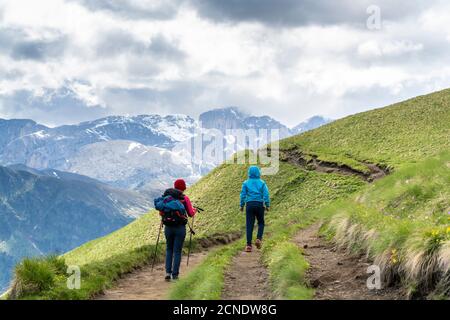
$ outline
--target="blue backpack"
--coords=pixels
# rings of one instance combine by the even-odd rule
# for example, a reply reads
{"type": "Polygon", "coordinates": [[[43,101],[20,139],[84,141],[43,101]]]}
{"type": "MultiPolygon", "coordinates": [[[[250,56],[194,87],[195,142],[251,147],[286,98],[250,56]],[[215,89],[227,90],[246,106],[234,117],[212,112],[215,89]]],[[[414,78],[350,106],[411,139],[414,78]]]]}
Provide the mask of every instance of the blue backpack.
{"type": "Polygon", "coordinates": [[[182,201],[176,198],[172,195],[165,195],[155,199],[154,202],[155,209],[159,211],[162,218],[163,224],[168,226],[187,225],[187,215],[186,210],[182,201]]]}

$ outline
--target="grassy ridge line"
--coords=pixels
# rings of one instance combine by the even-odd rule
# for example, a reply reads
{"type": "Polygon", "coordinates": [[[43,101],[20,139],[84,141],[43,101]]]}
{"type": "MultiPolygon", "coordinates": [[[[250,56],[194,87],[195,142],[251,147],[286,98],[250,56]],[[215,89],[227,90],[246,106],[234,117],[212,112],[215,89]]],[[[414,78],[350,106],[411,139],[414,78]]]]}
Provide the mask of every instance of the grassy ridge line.
{"type": "Polygon", "coordinates": [[[426,160],[421,163],[404,167],[393,174],[369,186],[355,197],[342,201],[336,202],[320,211],[319,215],[328,216],[328,227],[325,231],[329,238],[333,238],[336,243],[349,252],[365,253],[381,267],[386,286],[400,281],[408,289],[409,297],[428,295],[432,298],[450,296],[450,153],[445,153],[438,157],[426,160]]]}
{"type": "Polygon", "coordinates": [[[300,135],[282,140],[279,147],[283,150],[295,149],[307,154],[316,155],[322,160],[348,165],[356,169],[367,170],[360,163],[364,161],[389,167],[397,167],[402,166],[406,163],[414,162],[437,155],[444,150],[450,150],[450,89],[449,89],[412,99],[387,107],[353,115],[300,135]]]}

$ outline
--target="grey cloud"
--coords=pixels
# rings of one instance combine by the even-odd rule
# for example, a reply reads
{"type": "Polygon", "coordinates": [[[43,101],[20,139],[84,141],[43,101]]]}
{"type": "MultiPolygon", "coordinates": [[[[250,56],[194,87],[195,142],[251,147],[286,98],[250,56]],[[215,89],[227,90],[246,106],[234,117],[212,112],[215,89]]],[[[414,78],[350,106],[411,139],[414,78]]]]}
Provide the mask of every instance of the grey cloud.
{"type": "Polygon", "coordinates": [[[123,54],[135,54],[141,56],[152,56],[156,61],[163,60],[175,60],[179,62],[185,58],[186,54],[163,36],[162,35],[158,35],[151,39],[149,43],[145,43],[136,39],[131,33],[120,29],[117,29],[109,32],[101,37],[96,46],[97,53],[101,56],[113,56],[123,54]]]}
{"type": "Polygon", "coordinates": [[[17,69],[12,69],[14,70],[7,71],[2,74],[2,78],[0,78],[1,81],[1,79],[8,80],[16,80],[23,77],[26,74],[22,71],[17,69]]]}
{"type": "Polygon", "coordinates": [[[27,59],[32,60],[37,60],[41,61],[46,60],[52,58],[58,57],[64,54],[67,43],[65,38],[55,40],[49,41],[26,41],[15,44],[11,51],[11,55],[14,59],[21,60],[27,59]]]}
{"type": "Polygon", "coordinates": [[[32,91],[24,90],[20,90],[8,95],[0,95],[0,117],[9,118],[24,118],[31,119],[43,124],[50,125],[70,124],[102,117],[110,114],[111,110],[98,106],[88,106],[81,100],[70,90],[66,88],[62,88],[55,90],[46,89],[44,96],[35,96],[32,91]]]}
{"type": "Polygon", "coordinates": [[[7,55],[16,60],[32,60],[43,61],[49,59],[58,57],[64,54],[66,48],[68,43],[68,39],[64,35],[60,35],[55,38],[51,39],[30,40],[22,30],[10,28],[0,28],[0,52],[7,55]]]}
{"type": "MultiPolygon", "coordinates": [[[[194,115],[193,106],[197,107],[195,111],[199,109],[193,102],[197,96],[203,92],[204,88],[202,84],[198,83],[177,82],[172,84],[169,88],[162,90],[147,88],[131,88],[113,87],[105,88],[100,94],[101,98],[105,103],[107,107],[95,106],[89,106],[77,97],[75,93],[66,87],[55,89],[46,89],[44,96],[35,96],[31,91],[20,90],[8,95],[0,95],[0,118],[23,118],[32,119],[39,123],[51,126],[55,125],[72,124],[95,119],[111,115],[127,115],[150,114],[154,113],[163,114],[177,113],[194,115]]],[[[204,106],[205,111],[210,106],[204,106]]]]}
{"type": "Polygon", "coordinates": [[[245,1],[239,0],[190,0],[191,5],[198,10],[201,15],[211,20],[222,22],[258,22],[269,25],[293,27],[291,26],[347,24],[365,25],[368,17],[367,8],[374,4],[378,5],[381,9],[382,18],[388,20],[395,20],[402,19],[409,15],[414,14],[426,7],[430,5],[434,1],[418,0],[404,0],[398,1],[380,0],[376,2],[369,0],[356,1],[352,0],[333,1],[325,0],[249,0],[245,1]]]}
{"type": "Polygon", "coordinates": [[[417,28],[412,32],[408,32],[415,27],[413,23],[406,23],[402,26],[402,30],[396,30],[389,34],[383,34],[381,39],[377,33],[368,32],[366,38],[362,39],[359,45],[372,42],[381,49],[379,54],[365,54],[358,51],[358,46],[342,53],[348,64],[360,68],[366,68],[375,66],[403,68],[410,70],[415,70],[425,74],[434,69],[438,69],[443,65],[448,65],[450,62],[450,57],[448,53],[450,50],[450,41],[443,41],[442,34],[434,34],[417,28]],[[396,51],[395,46],[400,48],[396,51]]]}
{"type": "Polygon", "coordinates": [[[179,113],[193,115],[197,109],[194,101],[205,89],[204,84],[200,83],[179,81],[171,83],[170,87],[160,90],[149,88],[142,88],[138,89],[132,88],[107,88],[101,95],[107,106],[114,110],[114,114],[136,114],[159,113],[165,114],[172,113],[179,113]]]}
{"type": "Polygon", "coordinates": [[[144,6],[138,6],[135,2],[127,0],[71,0],[69,1],[77,2],[89,9],[93,11],[105,11],[123,18],[132,19],[168,20],[174,17],[177,13],[180,0],[169,0],[165,1],[159,6],[155,8],[148,8],[144,6]]]}
{"type": "Polygon", "coordinates": [[[392,104],[410,99],[417,96],[422,95],[448,87],[449,82],[445,83],[442,79],[433,79],[429,82],[425,83],[411,80],[403,82],[401,87],[397,90],[393,90],[389,87],[384,87],[377,85],[365,88],[360,88],[357,90],[349,90],[337,101],[335,108],[330,115],[337,118],[355,113],[355,110],[361,112],[388,106],[392,104]],[[434,83],[439,85],[430,85],[434,83]]]}
{"type": "Polygon", "coordinates": [[[13,45],[14,45],[15,41],[18,41],[15,39],[25,39],[25,35],[22,30],[5,27],[4,28],[0,28],[0,52],[4,53],[8,53],[13,45]]]}
{"type": "Polygon", "coordinates": [[[96,45],[96,51],[98,55],[103,56],[115,56],[122,53],[127,52],[133,51],[138,45],[131,34],[122,30],[114,30],[100,35],[99,39],[96,45]]]}
{"type": "Polygon", "coordinates": [[[172,60],[179,60],[185,58],[185,53],[179,49],[160,34],[152,39],[150,46],[148,47],[148,51],[157,56],[165,59],[172,60]]]}

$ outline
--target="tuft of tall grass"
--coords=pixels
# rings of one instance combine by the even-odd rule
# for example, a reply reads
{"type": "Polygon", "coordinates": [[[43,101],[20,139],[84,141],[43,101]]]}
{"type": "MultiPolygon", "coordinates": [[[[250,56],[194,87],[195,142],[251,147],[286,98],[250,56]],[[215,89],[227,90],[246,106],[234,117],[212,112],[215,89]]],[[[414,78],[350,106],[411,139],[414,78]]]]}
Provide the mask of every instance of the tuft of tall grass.
{"type": "Polygon", "coordinates": [[[66,267],[64,260],[59,258],[56,256],[48,256],[50,257],[32,258],[25,259],[15,267],[15,276],[10,292],[9,290],[8,299],[16,299],[26,295],[30,295],[53,288],[55,284],[55,280],[56,276],[65,273],[66,267]]]}
{"type": "Polygon", "coordinates": [[[275,297],[280,299],[297,300],[310,300],[313,296],[313,290],[307,287],[305,280],[305,273],[309,266],[300,248],[295,244],[289,241],[278,242],[272,249],[271,253],[267,256],[266,261],[270,274],[270,280],[275,297]]]}

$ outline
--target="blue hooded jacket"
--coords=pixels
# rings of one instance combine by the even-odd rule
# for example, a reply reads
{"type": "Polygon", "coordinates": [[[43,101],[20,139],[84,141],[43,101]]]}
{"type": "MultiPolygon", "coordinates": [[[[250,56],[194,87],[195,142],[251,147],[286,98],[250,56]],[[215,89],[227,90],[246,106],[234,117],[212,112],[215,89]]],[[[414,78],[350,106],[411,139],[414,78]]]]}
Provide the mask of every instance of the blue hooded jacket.
{"type": "Polygon", "coordinates": [[[256,166],[251,166],[248,171],[248,180],[245,181],[242,186],[242,190],[240,196],[240,206],[243,207],[248,202],[255,201],[264,203],[266,207],[270,207],[270,197],[268,188],[266,183],[259,177],[261,176],[260,169],[256,166]]]}

